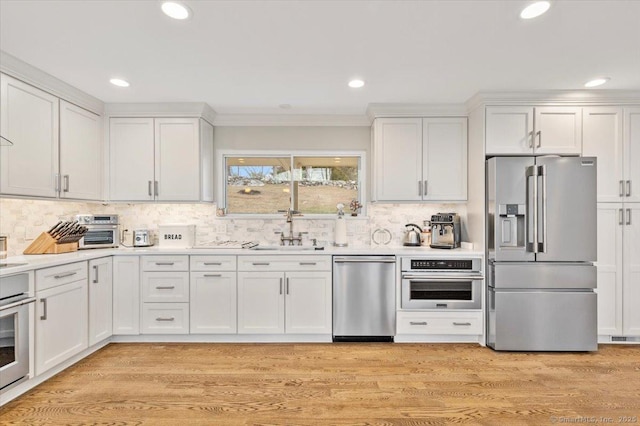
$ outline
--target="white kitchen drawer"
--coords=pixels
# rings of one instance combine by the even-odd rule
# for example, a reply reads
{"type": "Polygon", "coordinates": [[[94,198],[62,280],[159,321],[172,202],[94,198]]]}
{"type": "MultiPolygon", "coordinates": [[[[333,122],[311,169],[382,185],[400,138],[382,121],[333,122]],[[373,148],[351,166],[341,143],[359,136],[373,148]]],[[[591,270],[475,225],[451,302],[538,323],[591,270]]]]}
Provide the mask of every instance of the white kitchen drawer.
{"type": "Polygon", "coordinates": [[[86,280],[88,276],[88,265],[86,261],[36,270],[35,277],[35,287],[36,291],[41,291],[50,288],[80,280],[86,280]]]}
{"type": "Polygon", "coordinates": [[[482,311],[472,311],[466,312],[454,311],[452,312],[397,312],[397,334],[411,334],[432,335],[436,334],[449,335],[482,335],[483,325],[482,311]]]}
{"type": "Polygon", "coordinates": [[[236,256],[228,256],[212,255],[208,256],[199,255],[195,256],[190,256],[190,271],[236,271],[237,265],[237,260],[236,256]]]}
{"type": "Polygon", "coordinates": [[[189,272],[143,272],[142,277],[142,302],[189,302],[189,272]]]}
{"type": "Polygon", "coordinates": [[[189,334],[189,303],[142,303],[142,334],[189,334]]]}
{"type": "Polygon", "coordinates": [[[151,256],[142,256],[142,271],[189,271],[189,256],[185,255],[153,255],[151,256]]]}
{"type": "Polygon", "coordinates": [[[317,255],[303,255],[261,256],[251,255],[249,256],[238,256],[238,271],[331,271],[331,256],[317,255]]]}

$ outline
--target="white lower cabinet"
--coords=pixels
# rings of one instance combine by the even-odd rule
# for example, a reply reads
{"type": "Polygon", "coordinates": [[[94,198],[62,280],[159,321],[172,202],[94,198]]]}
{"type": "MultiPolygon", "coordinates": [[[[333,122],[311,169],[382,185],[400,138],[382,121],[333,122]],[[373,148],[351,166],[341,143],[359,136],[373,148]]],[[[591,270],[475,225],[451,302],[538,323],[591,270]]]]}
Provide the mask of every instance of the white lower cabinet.
{"type": "Polygon", "coordinates": [[[310,256],[305,258],[285,256],[244,257],[240,256],[237,263],[248,270],[238,271],[238,334],[332,334],[332,290],[330,266],[327,270],[331,258],[323,256],[310,256]],[[284,271],[279,268],[286,264],[295,270],[284,271]]]}
{"type": "Polygon", "coordinates": [[[190,334],[235,334],[237,330],[237,282],[235,269],[234,271],[211,272],[191,272],[190,277],[190,334]]]}
{"type": "Polygon", "coordinates": [[[86,261],[73,264],[44,269],[36,271],[36,295],[37,299],[35,333],[35,374],[39,375],[79,353],[88,347],[88,298],[87,265],[86,261]],[[54,284],[54,280],[58,280],[58,285],[54,284]]]}
{"type": "Polygon", "coordinates": [[[138,335],[140,332],[140,260],[139,256],[115,256],[113,260],[113,335],[138,335]]]}
{"type": "Polygon", "coordinates": [[[113,328],[113,263],[112,257],[108,257],[89,261],[89,282],[88,286],[89,308],[89,347],[111,336],[113,328]]]}

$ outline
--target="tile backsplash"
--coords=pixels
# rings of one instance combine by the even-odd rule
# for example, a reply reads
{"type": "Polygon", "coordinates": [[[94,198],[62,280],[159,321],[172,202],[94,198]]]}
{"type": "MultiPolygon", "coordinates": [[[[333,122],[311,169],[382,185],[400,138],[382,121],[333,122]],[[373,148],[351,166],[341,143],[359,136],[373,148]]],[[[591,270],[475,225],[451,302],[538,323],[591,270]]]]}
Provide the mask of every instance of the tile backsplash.
{"type": "MultiPolygon", "coordinates": [[[[106,204],[78,202],[11,199],[0,199],[0,234],[8,236],[8,256],[19,255],[42,232],[48,229],[60,220],[72,220],[78,213],[101,214],[119,214],[122,229],[130,230],[143,228],[150,229],[157,240],[158,224],[196,224],[196,244],[203,244],[210,241],[239,240],[254,240],[266,244],[278,244],[279,236],[275,233],[289,230],[284,218],[243,218],[217,217],[215,205],[205,204],[120,203],[106,204]]],[[[457,212],[461,217],[463,224],[463,239],[467,205],[458,203],[452,204],[386,204],[368,203],[367,216],[347,217],[347,234],[350,247],[365,247],[371,245],[371,233],[377,229],[388,229],[393,236],[390,244],[401,245],[405,223],[414,223],[420,225],[433,214],[440,212],[457,212]]],[[[294,232],[308,232],[304,239],[316,238],[319,245],[328,245],[333,242],[335,218],[324,219],[296,218],[294,220],[294,232]]]]}

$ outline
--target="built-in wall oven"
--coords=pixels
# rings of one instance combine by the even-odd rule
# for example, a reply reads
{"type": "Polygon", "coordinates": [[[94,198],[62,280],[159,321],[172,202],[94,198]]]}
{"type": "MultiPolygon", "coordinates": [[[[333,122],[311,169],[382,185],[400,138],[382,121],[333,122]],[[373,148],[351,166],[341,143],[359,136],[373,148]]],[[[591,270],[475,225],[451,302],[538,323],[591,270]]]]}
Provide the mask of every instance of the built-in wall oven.
{"type": "Polygon", "coordinates": [[[29,374],[29,305],[34,302],[35,298],[29,296],[29,273],[24,273],[0,277],[0,394],[12,386],[26,379],[29,374]]]}
{"type": "Polygon", "coordinates": [[[118,247],[120,244],[120,237],[118,227],[118,215],[101,215],[81,214],[76,216],[78,223],[88,229],[83,238],[79,240],[79,249],[103,248],[118,247]]]}
{"type": "Polygon", "coordinates": [[[401,309],[481,309],[483,286],[482,257],[455,258],[435,257],[402,257],[401,262],[401,309]]]}

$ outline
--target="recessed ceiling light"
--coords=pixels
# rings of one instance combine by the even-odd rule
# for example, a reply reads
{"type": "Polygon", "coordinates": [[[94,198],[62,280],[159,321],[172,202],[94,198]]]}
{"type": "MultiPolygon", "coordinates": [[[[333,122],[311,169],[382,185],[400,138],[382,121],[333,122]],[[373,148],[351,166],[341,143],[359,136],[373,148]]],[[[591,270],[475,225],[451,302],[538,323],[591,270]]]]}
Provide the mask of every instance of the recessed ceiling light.
{"type": "Polygon", "coordinates": [[[181,20],[185,20],[191,16],[191,10],[187,6],[180,2],[172,1],[164,1],[161,6],[162,11],[168,16],[174,19],[181,20]]]}
{"type": "Polygon", "coordinates": [[[608,82],[610,79],[609,77],[600,77],[589,81],[584,85],[585,87],[590,88],[596,87],[604,84],[608,82]]]}
{"type": "Polygon", "coordinates": [[[110,83],[116,86],[121,87],[129,87],[130,85],[130,83],[122,79],[116,78],[112,78],[111,80],[110,78],[110,83]]]}
{"type": "Polygon", "coordinates": [[[360,88],[364,86],[365,84],[363,80],[355,79],[350,81],[349,80],[348,86],[352,88],[360,88]]]}
{"type": "Polygon", "coordinates": [[[524,8],[519,16],[523,19],[531,19],[539,16],[545,13],[549,9],[551,5],[549,1],[538,1],[528,5],[525,9],[524,8]]]}

